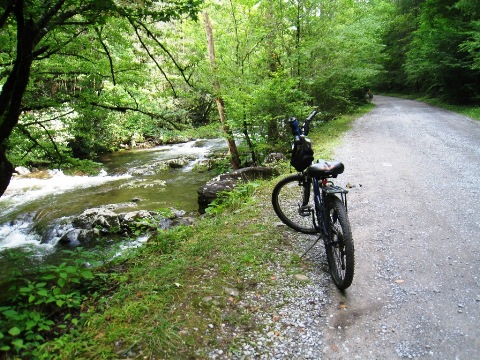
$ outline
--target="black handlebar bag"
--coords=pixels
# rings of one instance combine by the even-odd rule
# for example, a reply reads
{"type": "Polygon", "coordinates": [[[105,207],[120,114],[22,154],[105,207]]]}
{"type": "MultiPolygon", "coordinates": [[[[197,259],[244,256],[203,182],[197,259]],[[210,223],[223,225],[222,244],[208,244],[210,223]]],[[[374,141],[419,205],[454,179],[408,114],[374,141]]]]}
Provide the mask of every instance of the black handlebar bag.
{"type": "Polygon", "coordinates": [[[313,152],[310,141],[302,136],[299,141],[294,144],[292,151],[292,155],[290,163],[296,170],[300,172],[304,171],[307,167],[311,165],[314,159],[313,152]]]}

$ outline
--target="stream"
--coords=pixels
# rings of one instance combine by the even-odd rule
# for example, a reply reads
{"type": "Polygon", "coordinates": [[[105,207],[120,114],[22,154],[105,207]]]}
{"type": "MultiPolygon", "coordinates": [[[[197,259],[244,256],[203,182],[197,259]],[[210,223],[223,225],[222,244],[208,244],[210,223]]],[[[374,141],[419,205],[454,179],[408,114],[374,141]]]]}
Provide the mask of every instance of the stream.
{"type": "Polygon", "coordinates": [[[173,208],[191,213],[198,209],[196,190],[213,176],[209,172],[196,170],[196,166],[206,162],[211,153],[226,151],[226,143],[222,138],[213,140],[197,140],[179,144],[161,146],[147,149],[131,150],[104,155],[98,160],[103,166],[99,176],[69,176],[58,170],[33,173],[26,176],[15,176],[4,195],[0,199],[0,260],[7,249],[14,249],[20,251],[29,251],[39,257],[54,253],[60,247],[58,243],[65,223],[73,216],[77,215],[88,209],[110,204],[114,204],[124,211],[123,204],[128,208],[134,200],[135,210],[154,210],[173,208]]]}

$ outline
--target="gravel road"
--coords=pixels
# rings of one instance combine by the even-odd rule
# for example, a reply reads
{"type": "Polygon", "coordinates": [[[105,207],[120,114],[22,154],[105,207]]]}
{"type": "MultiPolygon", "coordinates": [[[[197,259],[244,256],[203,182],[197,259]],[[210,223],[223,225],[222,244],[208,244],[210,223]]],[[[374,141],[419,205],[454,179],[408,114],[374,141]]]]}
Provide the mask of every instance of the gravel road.
{"type": "Polygon", "coordinates": [[[415,101],[379,96],[374,99],[377,108],[357,121],[336,153],[336,158],[345,163],[346,171],[341,177],[352,186],[349,196],[349,214],[355,240],[356,272],[353,285],[343,294],[331,288],[323,341],[323,359],[389,359],[412,358],[451,359],[480,359],[480,122],[415,101]]]}
{"type": "MultiPolygon", "coordinates": [[[[336,158],[345,164],[346,170],[334,183],[349,188],[349,214],[355,245],[356,266],[353,284],[343,294],[336,289],[329,277],[323,246],[317,246],[308,255],[311,267],[295,278],[281,267],[270,270],[276,275],[278,284],[271,292],[266,294],[246,293],[239,305],[246,311],[256,308],[256,320],[262,330],[243,334],[232,333],[244,339],[235,352],[217,349],[210,353],[210,359],[402,359],[406,358],[467,360],[480,358],[480,122],[415,101],[379,96],[374,96],[375,109],[355,122],[336,152],[336,158]]],[[[280,233],[300,251],[312,242],[312,236],[297,233],[277,223],[280,233]]]]}

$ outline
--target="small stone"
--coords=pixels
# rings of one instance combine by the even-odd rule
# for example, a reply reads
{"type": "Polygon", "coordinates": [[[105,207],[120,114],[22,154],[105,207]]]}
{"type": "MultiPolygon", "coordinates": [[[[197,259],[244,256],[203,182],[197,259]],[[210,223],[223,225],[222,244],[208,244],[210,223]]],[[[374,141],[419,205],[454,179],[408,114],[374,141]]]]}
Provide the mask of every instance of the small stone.
{"type": "Polygon", "coordinates": [[[295,274],[294,276],[296,280],[303,282],[305,282],[309,280],[309,279],[306,275],[300,274],[295,274]]]}
{"type": "Polygon", "coordinates": [[[239,295],[239,291],[235,289],[226,287],[225,286],[224,290],[227,294],[234,297],[238,297],[239,295]]]}

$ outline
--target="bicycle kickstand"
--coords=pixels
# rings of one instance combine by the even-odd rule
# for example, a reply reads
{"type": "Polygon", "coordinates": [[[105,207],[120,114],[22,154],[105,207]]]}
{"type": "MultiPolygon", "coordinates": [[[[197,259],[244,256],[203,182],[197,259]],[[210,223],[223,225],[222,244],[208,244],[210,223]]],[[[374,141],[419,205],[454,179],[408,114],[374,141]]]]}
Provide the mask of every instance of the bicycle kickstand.
{"type": "Polygon", "coordinates": [[[301,259],[302,258],[317,244],[322,237],[323,239],[323,235],[321,234],[320,234],[314,243],[301,255],[301,259]]]}

